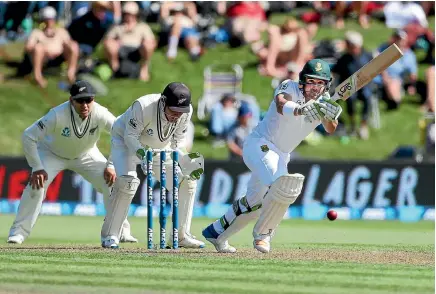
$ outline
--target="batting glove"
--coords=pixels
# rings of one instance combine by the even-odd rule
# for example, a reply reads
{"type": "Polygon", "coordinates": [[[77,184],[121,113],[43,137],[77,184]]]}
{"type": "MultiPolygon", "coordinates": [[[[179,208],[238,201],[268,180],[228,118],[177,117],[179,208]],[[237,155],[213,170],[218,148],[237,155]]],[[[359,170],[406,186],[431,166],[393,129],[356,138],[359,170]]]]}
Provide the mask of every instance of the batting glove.
{"type": "Polygon", "coordinates": [[[317,121],[321,121],[323,117],[323,113],[321,111],[320,107],[316,102],[315,100],[311,100],[303,105],[302,104],[301,111],[302,115],[304,115],[309,122],[317,121]]]}
{"type": "Polygon", "coordinates": [[[342,111],[342,107],[336,102],[333,101],[329,99],[329,100],[320,99],[319,101],[315,102],[320,109],[322,113],[323,118],[329,121],[333,121],[337,120],[340,115],[342,111]]]}

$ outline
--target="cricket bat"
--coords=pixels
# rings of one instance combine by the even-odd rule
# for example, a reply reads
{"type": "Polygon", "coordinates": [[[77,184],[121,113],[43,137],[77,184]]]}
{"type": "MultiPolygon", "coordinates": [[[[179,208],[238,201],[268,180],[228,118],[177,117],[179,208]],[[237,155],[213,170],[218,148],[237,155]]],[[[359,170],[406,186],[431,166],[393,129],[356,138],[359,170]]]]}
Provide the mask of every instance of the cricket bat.
{"type": "Polygon", "coordinates": [[[341,99],[342,100],[346,100],[356,92],[367,84],[378,75],[403,56],[402,52],[395,43],[394,43],[365,65],[355,73],[349,77],[339,85],[335,89],[335,91],[331,98],[334,101],[341,99]]]}

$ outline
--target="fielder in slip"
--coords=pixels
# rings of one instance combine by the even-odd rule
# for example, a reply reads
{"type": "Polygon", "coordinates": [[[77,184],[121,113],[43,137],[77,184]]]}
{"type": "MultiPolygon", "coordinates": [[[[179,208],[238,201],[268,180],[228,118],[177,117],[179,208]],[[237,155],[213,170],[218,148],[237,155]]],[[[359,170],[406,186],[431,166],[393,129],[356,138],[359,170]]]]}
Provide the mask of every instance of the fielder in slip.
{"type": "Polygon", "coordinates": [[[243,150],[243,160],[252,173],[251,178],[248,183],[246,195],[236,201],[223,216],[203,230],[203,236],[214,245],[217,251],[231,253],[236,252],[235,248],[229,245],[228,238],[246,226],[252,219],[259,218],[253,230],[253,244],[256,249],[265,253],[270,251],[270,242],[276,228],[283,218],[290,204],[294,203],[301,192],[303,186],[304,176],[300,174],[288,174],[287,166],[291,153],[309,133],[310,134],[321,122],[328,133],[333,133],[338,125],[337,119],[341,113],[342,109],[340,105],[330,99],[328,92],[332,80],[329,66],[324,60],[314,59],[307,62],[299,75],[299,82],[288,80],[283,81],[274,92],[274,98],[264,118],[247,138],[244,143],[243,150]]]}
{"type": "MultiPolygon", "coordinates": [[[[100,192],[104,194],[105,206],[107,210],[110,192],[110,188],[116,177],[112,162],[107,160],[101,153],[96,145],[103,130],[110,131],[115,118],[108,110],[94,101],[95,92],[91,85],[85,81],[77,81],[70,90],[70,100],[52,109],[48,113],[25,130],[22,138],[25,156],[32,170],[31,178],[23,193],[16,218],[10,230],[8,242],[20,244],[28,237],[38,217],[48,186],[60,171],[69,169],[81,175],[87,180],[100,192]]],[[[123,242],[138,242],[135,238],[130,235],[130,225],[124,218],[122,237],[123,242]]]]}
{"type": "MultiPolygon", "coordinates": [[[[179,163],[180,167],[179,173],[183,179],[180,183],[179,190],[179,228],[178,235],[180,247],[191,248],[204,248],[204,243],[196,239],[190,233],[190,229],[197,182],[204,170],[204,157],[197,153],[188,153],[183,150],[186,138],[188,126],[192,115],[191,96],[190,90],[182,83],[173,82],[167,85],[161,94],[152,94],[143,96],[133,102],[126,112],[117,118],[112,128],[111,155],[118,176],[115,182],[110,199],[110,203],[106,218],[102,228],[102,236],[106,237],[102,240],[102,247],[109,248],[118,248],[122,224],[128,213],[129,207],[140,182],[137,177],[136,166],[141,163],[143,174],[147,175],[147,160],[146,155],[148,149],[171,149],[176,150],[181,154],[179,163]]],[[[153,174],[159,175],[160,154],[154,154],[153,159],[153,174]]],[[[166,170],[168,180],[173,178],[172,161],[169,157],[166,170]]],[[[167,189],[172,190],[172,181],[167,181],[167,189]]]]}

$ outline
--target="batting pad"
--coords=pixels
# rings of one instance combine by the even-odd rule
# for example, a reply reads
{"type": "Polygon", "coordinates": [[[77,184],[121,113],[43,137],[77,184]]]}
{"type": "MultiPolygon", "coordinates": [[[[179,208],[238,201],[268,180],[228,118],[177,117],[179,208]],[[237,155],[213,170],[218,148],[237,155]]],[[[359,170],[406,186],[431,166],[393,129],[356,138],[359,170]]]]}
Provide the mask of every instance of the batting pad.
{"type": "Polygon", "coordinates": [[[255,238],[260,235],[271,235],[283,218],[290,204],[294,203],[297,198],[300,194],[303,186],[304,176],[300,174],[289,174],[280,177],[272,184],[262,203],[262,208],[260,216],[253,230],[253,235],[255,238]]]}
{"type": "Polygon", "coordinates": [[[109,205],[104,222],[101,233],[101,237],[115,236],[120,237],[122,226],[127,216],[130,205],[133,198],[140,183],[140,180],[137,178],[132,176],[122,175],[124,176],[117,177],[110,197],[109,198],[109,205]]]}
{"type": "Polygon", "coordinates": [[[179,238],[183,239],[186,232],[190,232],[191,223],[193,212],[193,208],[195,199],[197,183],[195,180],[185,179],[181,182],[179,189],[179,238]]]}

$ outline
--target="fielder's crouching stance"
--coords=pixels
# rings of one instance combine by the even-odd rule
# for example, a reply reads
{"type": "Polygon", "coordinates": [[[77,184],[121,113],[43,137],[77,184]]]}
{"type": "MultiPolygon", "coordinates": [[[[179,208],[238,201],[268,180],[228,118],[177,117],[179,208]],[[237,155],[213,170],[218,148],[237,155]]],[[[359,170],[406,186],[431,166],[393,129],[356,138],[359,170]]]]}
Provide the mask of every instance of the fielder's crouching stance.
{"type": "MultiPolygon", "coordinates": [[[[95,92],[91,85],[85,81],[78,81],[70,88],[70,100],[52,109],[44,116],[24,131],[23,138],[23,144],[25,156],[32,170],[31,178],[23,193],[16,218],[10,230],[8,242],[20,244],[27,238],[35,224],[48,188],[50,184],[59,172],[69,169],[81,175],[93,185],[99,192],[103,193],[105,208],[108,209],[110,189],[116,177],[112,162],[103,156],[96,145],[103,130],[110,131],[115,118],[106,108],[94,102],[95,92]]],[[[122,242],[137,242],[136,238],[130,235],[130,225],[127,220],[123,218],[123,230],[121,236],[122,242]]]]}
{"type": "MultiPolygon", "coordinates": [[[[118,117],[112,129],[111,154],[118,177],[115,183],[110,199],[110,208],[102,228],[103,241],[102,246],[108,248],[118,248],[118,243],[123,221],[126,217],[132,200],[140,183],[136,171],[137,164],[141,164],[142,171],[147,175],[147,162],[146,155],[148,149],[172,149],[180,152],[180,179],[184,178],[182,174],[190,176],[181,181],[179,188],[179,246],[189,248],[203,248],[205,244],[190,234],[190,229],[197,182],[204,170],[204,159],[200,154],[196,153],[185,154],[181,149],[185,142],[187,129],[193,110],[191,104],[191,92],[183,83],[174,83],[167,85],[162,94],[154,94],[146,95],[137,99],[125,113],[118,117]]],[[[153,159],[153,174],[159,175],[160,161],[159,154],[154,154],[153,159]]],[[[172,158],[168,158],[166,169],[167,179],[173,179],[172,158]]],[[[172,181],[168,180],[167,189],[172,191],[172,181]]]]}
{"type": "Polygon", "coordinates": [[[283,81],[275,91],[273,100],[264,118],[247,138],[244,143],[243,150],[243,160],[252,173],[247,189],[246,195],[236,201],[226,214],[203,230],[203,236],[214,245],[217,251],[231,253],[236,252],[235,248],[229,245],[228,238],[246,226],[251,220],[258,218],[253,231],[253,244],[256,249],[265,253],[270,251],[270,242],[276,228],[283,218],[290,204],[294,203],[302,191],[304,176],[300,174],[288,174],[287,165],[290,158],[290,154],[300,143],[307,136],[321,123],[328,133],[333,133],[337,126],[337,120],[342,110],[339,104],[331,100],[328,91],[332,80],[329,65],[322,60],[314,59],[307,62],[300,74],[300,79],[298,83],[290,80],[283,81]]]}

